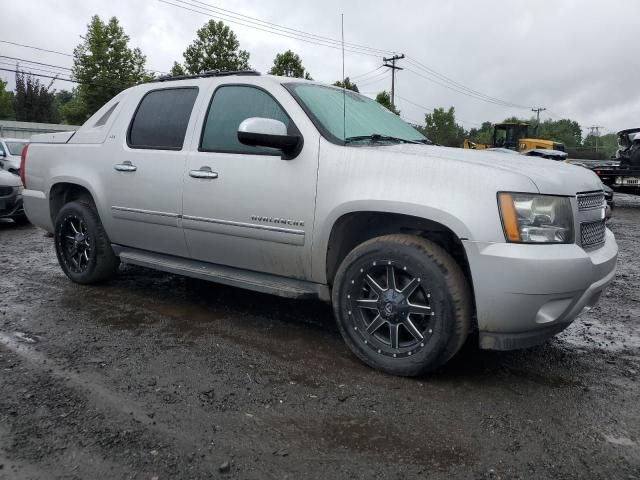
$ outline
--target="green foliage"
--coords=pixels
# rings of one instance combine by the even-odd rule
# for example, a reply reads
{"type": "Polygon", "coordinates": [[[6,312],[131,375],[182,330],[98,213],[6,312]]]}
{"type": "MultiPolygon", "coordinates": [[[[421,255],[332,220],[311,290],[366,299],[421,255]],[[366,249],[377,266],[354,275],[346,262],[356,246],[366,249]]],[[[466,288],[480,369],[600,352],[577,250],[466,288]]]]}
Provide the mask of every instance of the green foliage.
{"type": "Polygon", "coordinates": [[[175,62],[171,70],[172,74],[197,74],[212,70],[246,70],[250,68],[249,61],[249,53],[244,50],[239,50],[239,43],[234,32],[221,21],[210,20],[196,32],[196,38],[183,54],[184,60],[184,66],[175,62]]]}
{"type": "Polygon", "coordinates": [[[81,84],[76,88],[77,97],[71,117],[67,119],[73,123],[81,124],[107,102],[121,91],[132,86],[152,78],[145,70],[146,58],[138,48],[132,49],[128,46],[129,36],[125,34],[116,17],[112,17],[107,23],[102,22],[99,17],[95,14],[88,25],[87,34],[83,37],[83,42],[74,49],[74,65],[72,71],[73,78],[81,84]]]}
{"type": "Polygon", "coordinates": [[[184,69],[182,65],[177,62],[174,62],[172,66],[170,71],[171,75],[175,76],[179,76],[186,75],[186,71],[184,69]]]}
{"type": "MultiPolygon", "coordinates": [[[[597,137],[597,151],[600,155],[597,156],[604,158],[609,158],[615,155],[618,148],[617,139],[617,135],[614,133],[610,133],[597,137]]],[[[583,147],[587,148],[595,152],[596,148],[596,137],[590,134],[585,137],[583,144],[583,147]]]]}
{"type": "Polygon", "coordinates": [[[0,119],[15,120],[15,114],[13,105],[14,101],[14,93],[10,91],[6,91],[7,82],[0,80],[0,119]]]}
{"type": "Polygon", "coordinates": [[[339,80],[334,83],[333,85],[341,88],[345,88],[352,91],[359,93],[359,89],[355,83],[351,82],[349,77],[344,78],[344,82],[339,80]]]}
{"type": "Polygon", "coordinates": [[[556,121],[549,119],[541,122],[536,132],[535,128],[530,129],[530,135],[535,135],[539,138],[560,141],[568,147],[574,147],[580,145],[582,142],[582,131],[578,122],[568,119],[561,119],[556,121]]]}
{"type": "Polygon", "coordinates": [[[451,107],[447,110],[440,108],[434,109],[432,113],[425,114],[425,126],[422,130],[426,137],[437,144],[453,147],[461,147],[463,143],[465,135],[465,131],[463,127],[457,124],[455,118],[455,107],[451,107]]]}
{"type": "Polygon", "coordinates": [[[74,88],[71,92],[64,90],[60,92],[56,93],[56,102],[60,116],[60,122],[64,124],[78,125],[83,123],[86,118],[85,107],[79,95],[78,89],[74,88]]]}
{"type": "Polygon", "coordinates": [[[390,94],[386,91],[378,93],[375,99],[376,101],[397,115],[400,115],[400,111],[391,102],[390,94]]]}
{"type": "Polygon", "coordinates": [[[277,53],[272,66],[268,73],[274,75],[298,78],[303,78],[309,80],[313,80],[309,74],[305,69],[302,64],[301,58],[291,50],[288,50],[283,53],[277,53]]]}
{"type": "Polygon", "coordinates": [[[480,128],[470,128],[468,136],[470,140],[476,143],[486,144],[490,144],[493,140],[493,123],[486,121],[488,122],[483,122],[480,128]]]}
{"type": "Polygon", "coordinates": [[[49,123],[57,123],[60,119],[55,104],[55,94],[49,90],[50,86],[46,86],[38,79],[29,73],[18,71],[15,78],[16,84],[16,89],[13,106],[15,114],[15,119],[19,121],[49,123]]]}

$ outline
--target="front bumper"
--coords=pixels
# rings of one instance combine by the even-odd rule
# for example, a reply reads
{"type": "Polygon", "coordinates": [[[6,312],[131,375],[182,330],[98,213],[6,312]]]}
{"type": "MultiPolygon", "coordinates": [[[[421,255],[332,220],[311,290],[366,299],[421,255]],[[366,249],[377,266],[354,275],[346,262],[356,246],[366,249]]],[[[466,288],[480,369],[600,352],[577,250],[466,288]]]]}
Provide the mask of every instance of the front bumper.
{"type": "Polygon", "coordinates": [[[577,245],[531,245],[504,243],[464,242],[473,279],[480,344],[483,349],[507,350],[531,346],[539,343],[563,330],[578,316],[596,304],[602,292],[614,277],[618,248],[613,234],[607,229],[604,245],[597,249],[585,250],[577,245]]]}
{"type": "Polygon", "coordinates": [[[5,196],[0,196],[0,218],[11,218],[19,216],[24,215],[23,202],[22,196],[17,189],[9,195],[5,196]]]}

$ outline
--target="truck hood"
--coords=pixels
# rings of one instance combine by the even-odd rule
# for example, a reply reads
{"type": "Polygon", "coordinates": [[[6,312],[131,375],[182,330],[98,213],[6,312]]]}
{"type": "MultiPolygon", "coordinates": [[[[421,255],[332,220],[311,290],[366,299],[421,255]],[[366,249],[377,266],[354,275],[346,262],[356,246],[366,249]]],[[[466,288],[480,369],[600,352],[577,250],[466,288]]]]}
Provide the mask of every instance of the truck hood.
{"type": "Polygon", "coordinates": [[[503,153],[487,152],[475,150],[427,145],[400,144],[396,145],[363,148],[392,152],[402,155],[430,158],[439,158],[446,161],[459,162],[461,175],[464,171],[464,164],[472,164],[509,172],[527,177],[535,184],[540,193],[548,194],[572,196],[579,192],[601,190],[601,181],[593,172],[583,167],[552,160],[516,154],[511,155],[503,153]]]}

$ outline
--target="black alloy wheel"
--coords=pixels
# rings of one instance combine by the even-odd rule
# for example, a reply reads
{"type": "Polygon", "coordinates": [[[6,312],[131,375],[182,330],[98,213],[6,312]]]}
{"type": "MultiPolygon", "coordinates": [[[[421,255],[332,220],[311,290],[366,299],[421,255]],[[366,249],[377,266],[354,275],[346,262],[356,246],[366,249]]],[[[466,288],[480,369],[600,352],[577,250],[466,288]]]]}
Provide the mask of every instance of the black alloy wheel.
{"type": "Polygon", "coordinates": [[[361,266],[358,277],[351,280],[352,287],[347,295],[349,306],[349,315],[353,316],[353,329],[361,338],[362,342],[377,353],[395,358],[412,355],[425,346],[425,339],[433,334],[435,309],[431,302],[431,293],[419,275],[411,271],[410,267],[391,260],[381,259],[369,262],[361,266]]]}
{"type": "Polygon", "coordinates": [[[71,215],[64,218],[61,229],[61,234],[58,239],[61,255],[65,264],[70,271],[75,273],[80,274],[86,271],[88,267],[94,251],[92,244],[92,239],[86,224],[82,218],[76,215],[71,215]]]}

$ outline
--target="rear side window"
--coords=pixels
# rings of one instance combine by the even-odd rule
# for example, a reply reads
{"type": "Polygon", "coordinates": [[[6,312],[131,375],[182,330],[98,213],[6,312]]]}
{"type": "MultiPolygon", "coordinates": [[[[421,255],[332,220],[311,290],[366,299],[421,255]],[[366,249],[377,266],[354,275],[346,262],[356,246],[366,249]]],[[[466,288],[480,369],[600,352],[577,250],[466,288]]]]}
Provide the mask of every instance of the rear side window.
{"type": "Polygon", "coordinates": [[[172,150],[178,150],[182,149],[183,144],[190,116],[199,90],[193,86],[188,88],[174,88],[150,91],[144,96],[139,105],[130,126],[128,134],[128,145],[133,148],[172,150]]]}
{"type": "Polygon", "coordinates": [[[221,87],[216,90],[211,102],[202,134],[200,146],[200,151],[270,155],[281,155],[281,151],[272,148],[249,146],[239,142],[237,136],[238,127],[243,120],[253,117],[260,117],[278,120],[284,123],[290,132],[292,126],[292,122],[279,104],[270,94],[259,88],[248,86],[231,85],[221,87]]]}

